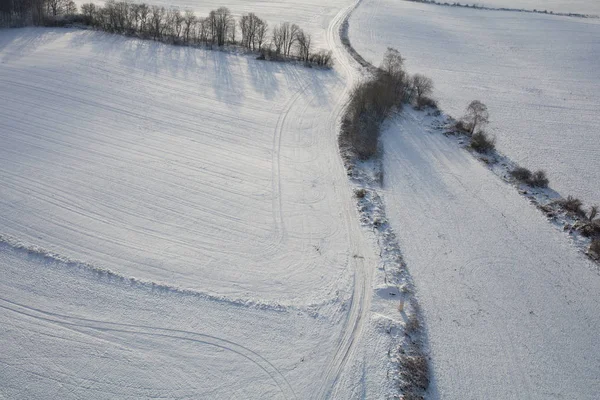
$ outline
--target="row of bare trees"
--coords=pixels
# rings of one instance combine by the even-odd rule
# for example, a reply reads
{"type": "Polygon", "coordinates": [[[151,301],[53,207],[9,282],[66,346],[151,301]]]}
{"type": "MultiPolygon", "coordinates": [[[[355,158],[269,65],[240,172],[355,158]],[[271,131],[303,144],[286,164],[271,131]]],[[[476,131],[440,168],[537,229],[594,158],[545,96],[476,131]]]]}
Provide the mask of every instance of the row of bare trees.
{"type": "Polygon", "coordinates": [[[285,22],[275,26],[270,32],[267,22],[253,13],[249,13],[236,20],[227,6],[212,11],[205,17],[200,17],[190,10],[181,11],[180,9],[122,1],[108,0],[102,7],[92,3],[82,4],[80,14],[73,0],[0,0],[0,16],[29,16],[29,22],[8,25],[22,25],[29,23],[40,25],[56,25],[61,22],[86,24],[107,32],[135,36],[175,44],[217,46],[236,45],[261,54],[261,58],[275,60],[299,60],[309,64],[330,67],[332,63],[331,53],[324,51],[314,51],[311,35],[302,30],[298,25],[285,22]]]}
{"type": "Polygon", "coordinates": [[[71,15],[77,13],[77,7],[73,0],[0,0],[0,27],[22,26],[32,24],[39,25],[43,25],[48,18],[56,18],[65,15],[71,15]]]}

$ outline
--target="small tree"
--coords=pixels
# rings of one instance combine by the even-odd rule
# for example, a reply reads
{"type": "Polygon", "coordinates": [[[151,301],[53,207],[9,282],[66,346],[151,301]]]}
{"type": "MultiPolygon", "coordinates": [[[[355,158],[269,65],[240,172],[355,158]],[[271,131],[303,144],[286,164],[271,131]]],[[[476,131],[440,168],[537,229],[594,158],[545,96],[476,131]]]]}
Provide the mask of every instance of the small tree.
{"type": "Polygon", "coordinates": [[[410,84],[407,73],[404,68],[404,59],[397,49],[388,47],[380,67],[379,70],[380,71],[378,79],[381,84],[389,86],[395,94],[394,96],[399,100],[399,104],[403,101],[407,102],[411,100],[410,90],[410,84]]]}
{"type": "Polygon", "coordinates": [[[395,76],[404,74],[404,59],[398,50],[392,47],[388,47],[383,59],[380,69],[390,75],[395,76]]]}
{"type": "Polygon", "coordinates": [[[495,149],[495,140],[493,137],[489,137],[484,131],[479,131],[474,133],[471,138],[471,142],[470,146],[476,151],[482,153],[487,153],[495,149]]]}
{"type": "Polygon", "coordinates": [[[597,205],[595,205],[590,207],[590,210],[587,217],[590,222],[594,221],[597,215],[598,215],[598,211],[599,209],[597,205]]]}
{"type": "Polygon", "coordinates": [[[469,132],[472,136],[478,128],[479,129],[486,125],[489,121],[489,113],[486,105],[478,100],[474,100],[467,107],[465,116],[463,118],[470,130],[469,132]]]}
{"type": "Polygon", "coordinates": [[[411,84],[412,82],[412,87],[416,96],[417,103],[418,105],[423,97],[431,95],[434,85],[432,79],[429,78],[421,74],[416,74],[412,77],[411,84]]]}
{"type": "Polygon", "coordinates": [[[312,39],[310,34],[306,34],[301,28],[296,35],[297,39],[296,40],[298,55],[301,60],[305,62],[309,61],[311,46],[312,39]]]}
{"type": "Polygon", "coordinates": [[[539,170],[535,172],[534,172],[531,177],[529,181],[529,184],[533,187],[540,187],[544,188],[548,186],[549,182],[549,181],[544,170],[539,170]]]}

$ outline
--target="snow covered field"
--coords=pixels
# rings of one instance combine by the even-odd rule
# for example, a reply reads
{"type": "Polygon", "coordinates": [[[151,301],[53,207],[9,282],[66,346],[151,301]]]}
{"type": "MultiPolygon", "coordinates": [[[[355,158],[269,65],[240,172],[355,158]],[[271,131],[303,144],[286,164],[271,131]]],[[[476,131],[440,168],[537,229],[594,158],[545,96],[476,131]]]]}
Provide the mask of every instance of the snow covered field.
{"type": "MultiPolygon", "coordinates": [[[[385,134],[383,207],[395,234],[376,235],[361,227],[351,184],[337,150],[337,123],[352,83],[361,78],[360,68],[345,52],[337,32],[353,6],[350,2],[318,3],[270,2],[200,3],[191,0],[177,5],[202,13],[227,4],[235,13],[254,12],[271,22],[294,21],[313,34],[318,45],[333,50],[336,64],[331,72],[291,64],[260,62],[249,56],[172,46],[95,32],[60,29],[0,30],[0,204],[0,398],[211,398],[325,399],[390,398],[398,393],[396,347],[406,336],[407,313],[399,307],[400,281],[389,269],[402,251],[425,315],[434,367],[429,398],[469,399],[562,398],[593,399],[600,390],[600,353],[595,348],[600,327],[598,271],[522,197],[454,143],[428,128],[432,120],[410,110],[388,124],[385,134]]],[[[363,56],[376,63],[388,45],[396,46],[407,57],[410,70],[434,76],[443,108],[456,115],[476,96],[489,103],[501,150],[522,164],[548,170],[554,187],[595,201],[599,189],[584,179],[598,179],[597,113],[599,81],[595,70],[598,21],[446,8],[402,2],[363,0],[350,25],[352,42],[363,56]]],[[[411,284],[410,275],[402,275],[402,284],[411,284]]]]}
{"type": "MultiPolygon", "coordinates": [[[[490,132],[496,135],[499,149],[519,164],[534,169],[546,169],[552,186],[564,195],[573,194],[592,204],[600,202],[600,143],[597,132],[600,121],[600,77],[597,66],[600,62],[600,20],[549,16],[536,14],[465,9],[388,0],[363,0],[350,19],[350,39],[356,50],[368,60],[378,65],[387,46],[397,47],[406,59],[409,71],[423,73],[433,78],[436,86],[435,94],[444,110],[457,118],[462,115],[468,102],[477,98],[488,105],[491,115],[490,132]]],[[[586,12],[575,8],[574,12],[586,12]]]]}
{"type": "Polygon", "coordinates": [[[10,94],[0,100],[2,206],[0,212],[4,233],[83,261],[95,263],[126,275],[232,298],[259,298],[263,301],[310,304],[331,301],[348,288],[351,273],[348,269],[348,236],[340,192],[346,183],[344,175],[332,176],[329,172],[338,161],[322,148],[336,154],[335,139],[324,134],[329,126],[323,125],[336,105],[343,83],[334,72],[313,73],[310,69],[284,64],[257,62],[248,57],[173,47],[92,32],[30,29],[3,32],[0,91],[10,94]]]}
{"type": "Polygon", "coordinates": [[[319,367],[324,368],[327,356],[325,350],[334,346],[335,335],[330,335],[331,321],[303,313],[249,308],[225,302],[217,302],[170,292],[132,287],[128,282],[102,277],[92,272],[0,244],[0,266],[2,273],[0,284],[0,356],[1,396],[8,399],[64,399],[205,398],[267,398],[280,399],[306,398],[320,379],[319,367]]]}
{"type": "MultiPolygon", "coordinates": [[[[371,321],[372,277],[377,262],[359,224],[349,182],[337,151],[336,124],[354,69],[340,58],[339,71],[317,71],[290,64],[259,62],[250,57],[177,47],[94,32],[53,29],[19,29],[0,32],[0,92],[0,136],[2,140],[0,183],[2,303],[0,345],[3,349],[0,394],[10,398],[41,398],[47,392],[58,398],[97,398],[155,396],[209,398],[348,398],[359,392],[381,398],[386,391],[388,337],[371,321]]],[[[343,13],[339,14],[326,34],[333,44],[343,13]]]]}
{"type": "Polygon", "coordinates": [[[597,344],[597,333],[600,329],[600,282],[596,266],[569,244],[562,233],[554,229],[534,207],[465,151],[436,131],[426,130],[429,122],[421,113],[407,111],[406,116],[392,122],[384,134],[385,199],[388,217],[397,234],[416,286],[426,319],[435,379],[431,389],[431,399],[545,399],[553,398],[595,399],[600,391],[600,348],[597,344]]]}

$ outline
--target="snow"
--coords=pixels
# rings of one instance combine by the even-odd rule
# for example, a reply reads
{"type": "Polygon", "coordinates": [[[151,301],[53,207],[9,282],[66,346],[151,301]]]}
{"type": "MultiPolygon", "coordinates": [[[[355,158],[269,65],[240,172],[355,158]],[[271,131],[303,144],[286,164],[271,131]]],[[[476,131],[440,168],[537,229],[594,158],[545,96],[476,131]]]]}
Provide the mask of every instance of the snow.
{"type": "Polygon", "coordinates": [[[289,64],[258,62],[249,57],[177,47],[90,32],[28,29],[3,32],[0,91],[10,94],[0,99],[1,183],[3,189],[0,211],[3,233],[70,257],[142,279],[231,298],[257,298],[263,302],[319,304],[337,299],[350,285],[347,218],[342,212],[344,196],[339,194],[347,180],[343,173],[331,174],[338,145],[322,123],[330,117],[344,82],[333,72],[312,70],[289,64]]]}
{"type": "Polygon", "coordinates": [[[2,274],[0,282],[0,346],[3,350],[0,356],[1,396],[12,399],[59,398],[124,399],[162,397],[175,399],[190,398],[269,398],[280,399],[307,398],[320,382],[320,370],[326,366],[328,350],[334,346],[335,337],[329,330],[337,331],[331,320],[303,312],[254,309],[224,302],[217,302],[170,292],[132,287],[128,282],[101,276],[84,268],[77,268],[35,253],[0,244],[0,263],[2,274]]]}
{"type": "MultiPolygon", "coordinates": [[[[331,72],[289,64],[256,61],[252,56],[174,46],[95,32],[63,29],[0,30],[0,154],[0,371],[1,398],[283,398],[391,398],[398,393],[398,354],[410,339],[404,327],[419,309],[412,295],[416,292],[425,317],[434,370],[430,398],[593,398],[599,391],[600,359],[596,337],[600,327],[598,270],[524,198],[463,149],[434,130],[432,118],[411,110],[390,122],[384,134],[384,189],[375,184],[376,163],[362,163],[355,169],[369,178],[350,180],[337,151],[338,121],[352,84],[365,73],[340,44],[339,28],[358,3],[299,3],[287,0],[275,3],[238,1],[227,5],[236,13],[255,12],[272,24],[289,19],[313,33],[319,46],[333,49],[336,65],[331,72]],[[369,189],[364,200],[352,198],[357,187],[369,189]]],[[[597,21],[363,0],[349,26],[352,42],[363,56],[377,63],[387,45],[397,46],[408,59],[409,68],[435,77],[443,108],[457,114],[478,93],[490,106],[502,150],[522,164],[547,168],[555,187],[596,199],[597,189],[584,180],[596,178],[598,160],[591,127],[597,126],[598,80],[595,71],[597,21]],[[569,130],[569,135],[542,135],[543,131],[569,130]],[[504,32],[502,41],[488,32],[504,32]],[[554,46],[551,54],[543,38],[554,46]],[[572,39],[574,50],[564,47],[572,39]]],[[[205,13],[223,3],[168,3],[205,13]]]]}
{"type": "Polygon", "coordinates": [[[597,333],[600,328],[599,300],[600,283],[596,266],[568,242],[565,235],[554,228],[537,209],[467,152],[435,130],[426,128],[432,123],[424,114],[407,110],[405,116],[390,122],[383,135],[385,180],[384,193],[388,219],[395,230],[417,289],[417,294],[425,315],[435,378],[429,398],[494,399],[526,398],[531,399],[565,398],[594,399],[600,391],[600,351],[597,345],[597,333]]]}
{"type": "Polygon", "coordinates": [[[11,398],[128,398],[151,397],[184,398],[349,398],[358,393],[379,399],[398,389],[389,386],[387,353],[392,343],[371,307],[377,262],[375,247],[360,226],[350,184],[337,149],[337,123],[350,85],[360,72],[342,50],[337,30],[352,7],[340,8],[322,35],[336,54],[337,70],[319,71],[292,64],[261,62],[248,56],[167,45],[95,32],[63,29],[21,29],[0,31],[0,92],[0,118],[1,158],[0,235],[0,345],[2,352],[0,396],[11,398]]]}
{"type": "Polygon", "coordinates": [[[497,137],[497,147],[511,159],[528,168],[546,170],[552,187],[564,195],[573,194],[590,204],[600,202],[600,187],[596,184],[600,179],[600,143],[597,139],[597,128],[600,124],[600,81],[597,68],[600,51],[600,20],[563,17],[526,13],[477,10],[386,0],[364,0],[350,18],[350,40],[358,52],[369,61],[378,65],[387,46],[396,47],[406,59],[407,69],[413,73],[422,73],[432,78],[436,86],[434,95],[444,110],[455,117],[461,117],[470,100],[479,99],[488,105],[491,116],[489,131],[497,137]]]}

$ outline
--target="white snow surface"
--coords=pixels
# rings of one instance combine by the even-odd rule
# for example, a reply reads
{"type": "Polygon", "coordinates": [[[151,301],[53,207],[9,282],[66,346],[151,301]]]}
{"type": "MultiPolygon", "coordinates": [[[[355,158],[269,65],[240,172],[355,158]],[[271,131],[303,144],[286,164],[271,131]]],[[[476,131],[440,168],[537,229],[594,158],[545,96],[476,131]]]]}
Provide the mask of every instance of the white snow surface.
{"type": "Polygon", "coordinates": [[[318,71],[297,65],[257,61],[250,56],[172,46],[95,32],[60,29],[0,30],[0,92],[0,137],[2,141],[0,183],[0,349],[0,397],[23,399],[48,398],[298,398],[383,398],[397,390],[389,385],[387,356],[392,342],[382,327],[383,309],[395,310],[389,299],[377,296],[375,243],[367,240],[358,218],[350,184],[337,149],[337,122],[350,86],[359,74],[357,66],[344,53],[337,33],[341,23],[353,7],[340,8],[323,34],[336,56],[336,71],[318,71]]]}
{"type": "Polygon", "coordinates": [[[597,267],[569,243],[564,235],[549,224],[541,214],[511,187],[500,180],[481,163],[439,132],[426,129],[430,122],[424,114],[407,110],[405,116],[392,121],[383,134],[385,179],[385,199],[388,219],[395,229],[415,283],[426,321],[433,365],[434,378],[429,399],[548,399],[552,398],[595,399],[600,391],[600,348],[597,344],[597,333],[600,328],[600,280],[597,267]]]}
{"type": "Polygon", "coordinates": [[[2,275],[0,282],[0,361],[0,396],[9,399],[65,399],[206,398],[221,399],[244,398],[268,398],[279,399],[306,398],[320,381],[319,372],[326,362],[328,348],[334,345],[335,335],[329,335],[330,321],[303,313],[255,309],[228,303],[181,295],[167,291],[134,288],[125,280],[112,279],[41,256],[0,244],[0,264],[2,275]]]}
{"type": "Polygon", "coordinates": [[[331,173],[338,161],[335,138],[330,135],[328,122],[345,82],[333,71],[315,71],[295,65],[254,61],[252,57],[177,47],[86,31],[28,29],[4,31],[0,37],[0,91],[7,94],[0,99],[1,181],[0,218],[3,233],[84,262],[96,264],[125,275],[216,295],[289,304],[319,304],[337,299],[350,286],[347,217],[343,212],[345,175],[331,173]]]}
{"type": "Polygon", "coordinates": [[[364,58],[378,65],[387,46],[396,47],[405,58],[408,72],[425,74],[433,79],[436,87],[434,94],[443,109],[454,117],[461,117],[470,100],[479,99],[488,105],[491,117],[488,131],[496,136],[499,150],[521,165],[534,170],[543,169],[547,171],[552,187],[564,195],[573,194],[589,204],[600,203],[600,143],[597,132],[600,121],[600,75],[597,67],[600,63],[600,20],[553,16],[528,13],[491,11],[439,6],[391,0],[363,0],[350,19],[350,39],[353,46],[364,58]]]}

